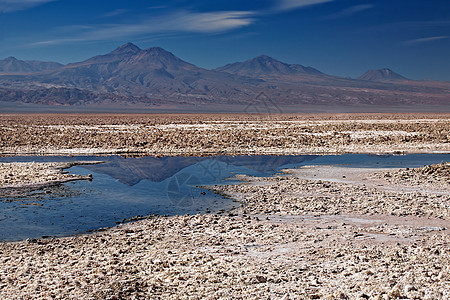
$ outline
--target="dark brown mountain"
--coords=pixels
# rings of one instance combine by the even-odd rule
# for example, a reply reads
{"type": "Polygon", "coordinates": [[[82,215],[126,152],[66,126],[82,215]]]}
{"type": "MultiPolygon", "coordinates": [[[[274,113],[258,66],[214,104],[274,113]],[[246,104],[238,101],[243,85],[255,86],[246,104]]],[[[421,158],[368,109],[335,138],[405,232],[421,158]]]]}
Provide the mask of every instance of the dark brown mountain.
{"type": "Polygon", "coordinates": [[[16,73],[33,73],[57,69],[62,67],[64,65],[54,62],[44,62],[31,60],[25,61],[19,60],[14,57],[9,57],[0,61],[0,73],[9,73],[7,74],[16,73]]]}
{"type": "Polygon", "coordinates": [[[381,68],[383,69],[371,70],[370,70],[359,77],[357,78],[361,80],[374,81],[406,81],[410,79],[408,79],[399,74],[394,72],[391,70],[387,68],[381,68]]]}
{"type": "MultiPolygon", "coordinates": [[[[226,105],[239,105],[245,109],[259,106],[277,108],[271,112],[285,111],[284,107],[293,107],[300,111],[306,105],[334,106],[377,105],[427,105],[432,104],[449,105],[450,83],[442,82],[409,81],[394,72],[376,71],[370,76],[363,76],[359,79],[351,79],[327,75],[313,68],[294,64],[287,64],[266,56],[262,56],[243,62],[232,64],[213,70],[203,69],[187,62],[159,47],[141,49],[130,42],[106,54],[96,56],[84,61],[63,66],[59,65],[45,65],[18,61],[11,59],[4,60],[4,71],[0,73],[0,101],[56,105],[77,105],[118,106],[122,105],[149,106],[169,106],[175,108],[187,105],[201,109],[205,107],[227,111],[226,105]]],[[[247,111],[262,111],[256,108],[247,111]]]]}

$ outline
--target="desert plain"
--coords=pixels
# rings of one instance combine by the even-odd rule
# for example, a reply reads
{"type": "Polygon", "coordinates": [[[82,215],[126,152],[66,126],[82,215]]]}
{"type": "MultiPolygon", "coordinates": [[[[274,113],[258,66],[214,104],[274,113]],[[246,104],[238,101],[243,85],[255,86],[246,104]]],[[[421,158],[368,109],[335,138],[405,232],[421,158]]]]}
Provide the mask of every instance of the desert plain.
{"type": "MultiPolygon", "coordinates": [[[[203,187],[240,202],[240,207],[232,211],[204,215],[180,216],[149,216],[141,220],[92,233],[73,236],[0,243],[0,298],[5,299],[301,299],[450,299],[450,163],[442,162],[434,165],[407,169],[356,169],[332,166],[309,166],[264,178],[235,175],[241,184],[203,187]]],[[[4,115],[0,116],[0,155],[146,155],[161,156],[174,155],[199,156],[222,155],[273,155],[371,153],[375,154],[450,153],[450,114],[300,114],[142,115],[4,115]]],[[[0,163],[0,193],[26,193],[29,188],[85,179],[62,171],[69,166],[53,163],[0,163]]]]}

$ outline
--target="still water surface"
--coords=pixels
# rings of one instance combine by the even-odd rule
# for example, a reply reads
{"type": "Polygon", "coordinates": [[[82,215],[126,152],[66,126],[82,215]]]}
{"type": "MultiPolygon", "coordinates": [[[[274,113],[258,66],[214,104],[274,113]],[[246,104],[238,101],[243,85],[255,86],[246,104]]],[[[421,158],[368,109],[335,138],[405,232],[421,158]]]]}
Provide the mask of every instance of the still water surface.
{"type": "Polygon", "coordinates": [[[74,157],[0,157],[0,162],[26,162],[30,161],[45,162],[49,161],[56,162],[79,160],[100,160],[106,162],[98,165],[75,166],[67,170],[72,173],[82,175],[93,174],[93,181],[76,181],[43,191],[37,191],[26,197],[20,198],[0,198],[0,240],[19,240],[29,238],[38,238],[42,236],[62,236],[76,234],[111,226],[124,219],[140,215],[149,215],[153,214],[166,215],[209,213],[231,209],[239,204],[196,186],[233,183],[230,177],[236,174],[243,174],[255,176],[270,176],[284,168],[298,168],[305,165],[337,165],[353,167],[388,168],[420,167],[427,164],[438,163],[442,161],[450,161],[450,154],[412,154],[399,156],[387,155],[348,154],[319,156],[311,155],[289,156],[239,156],[193,157],[162,157],[124,158],[119,156],[91,157],[82,156],[74,157]]]}

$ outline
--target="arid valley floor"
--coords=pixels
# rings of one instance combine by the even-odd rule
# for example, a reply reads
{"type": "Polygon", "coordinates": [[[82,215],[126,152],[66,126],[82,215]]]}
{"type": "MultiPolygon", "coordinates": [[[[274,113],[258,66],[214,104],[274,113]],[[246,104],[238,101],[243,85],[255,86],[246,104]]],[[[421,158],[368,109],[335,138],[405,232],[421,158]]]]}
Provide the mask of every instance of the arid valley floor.
{"type": "MultiPolygon", "coordinates": [[[[0,299],[303,299],[450,299],[450,163],[443,163],[408,169],[371,169],[328,166],[309,166],[262,178],[236,175],[241,184],[204,187],[241,202],[241,207],[228,213],[185,216],[152,216],[136,222],[124,224],[98,232],[67,237],[35,239],[15,242],[0,242],[0,299]]],[[[421,153],[450,153],[450,114],[383,114],[249,115],[224,114],[216,115],[0,115],[0,155],[86,155],[107,154],[164,156],[255,155],[332,154],[355,153],[392,154],[421,153]]],[[[26,193],[29,189],[71,180],[90,179],[63,172],[69,165],[57,163],[0,163],[0,196],[13,192],[26,193]]]]}

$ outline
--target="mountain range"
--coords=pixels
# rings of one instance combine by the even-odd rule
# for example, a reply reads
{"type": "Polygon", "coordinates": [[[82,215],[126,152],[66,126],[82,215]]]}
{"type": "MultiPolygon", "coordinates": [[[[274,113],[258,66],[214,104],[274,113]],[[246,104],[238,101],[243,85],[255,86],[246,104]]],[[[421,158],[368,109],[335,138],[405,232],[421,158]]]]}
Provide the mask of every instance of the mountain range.
{"type": "Polygon", "coordinates": [[[374,70],[370,70],[359,77],[357,78],[362,80],[377,81],[406,81],[410,79],[408,79],[399,74],[394,72],[391,70],[387,68],[381,68],[383,69],[374,70]]]}
{"type": "Polygon", "coordinates": [[[14,57],[9,57],[0,61],[0,74],[4,73],[8,74],[19,74],[39,72],[49,70],[54,70],[63,67],[63,65],[59,63],[55,62],[46,62],[36,61],[32,60],[26,61],[19,60],[14,57]]]}
{"type": "Polygon", "coordinates": [[[266,55],[261,55],[255,58],[251,59],[244,62],[238,62],[231,64],[226,65],[215,69],[216,71],[225,72],[245,76],[262,78],[266,78],[271,76],[296,75],[324,75],[323,73],[311,67],[305,67],[301,65],[295,64],[289,64],[281,62],[266,55]]]}
{"type": "Polygon", "coordinates": [[[356,79],[345,78],[325,74],[312,67],[285,63],[264,55],[242,62],[233,63],[211,70],[198,67],[177,57],[164,49],[157,47],[142,49],[131,43],[127,43],[106,54],[93,57],[84,61],[65,65],[54,62],[22,61],[12,57],[0,60],[0,102],[74,106],[86,105],[109,106],[132,105],[146,107],[177,107],[185,105],[201,108],[208,106],[222,107],[225,112],[227,105],[256,105],[267,106],[267,100],[278,106],[298,107],[305,105],[450,105],[450,82],[416,81],[410,80],[388,69],[371,70],[356,79]]]}

